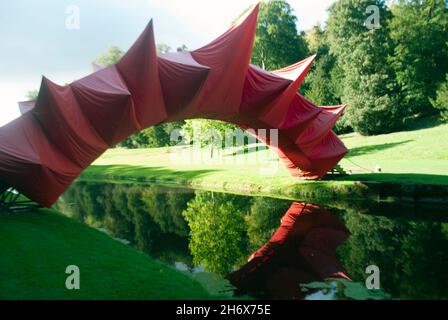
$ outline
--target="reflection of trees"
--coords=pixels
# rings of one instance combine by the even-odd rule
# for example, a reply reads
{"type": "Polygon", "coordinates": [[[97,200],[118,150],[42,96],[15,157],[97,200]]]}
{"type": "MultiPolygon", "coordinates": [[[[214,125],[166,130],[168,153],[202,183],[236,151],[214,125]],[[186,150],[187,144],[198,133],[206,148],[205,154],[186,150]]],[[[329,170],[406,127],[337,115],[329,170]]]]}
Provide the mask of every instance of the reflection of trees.
{"type": "Polygon", "coordinates": [[[228,194],[197,191],[195,198],[188,203],[188,209],[183,212],[190,228],[190,250],[193,256],[193,260],[196,265],[202,265],[206,270],[224,275],[245,263],[251,252],[263,245],[271,236],[280,224],[280,219],[291,204],[291,201],[270,198],[239,196],[228,194]]]}
{"type": "Polygon", "coordinates": [[[443,224],[429,221],[423,221],[417,222],[415,221],[408,224],[409,228],[407,234],[403,235],[402,251],[404,254],[400,255],[399,258],[402,268],[401,280],[399,284],[399,289],[406,295],[402,298],[408,298],[422,296],[435,299],[448,298],[448,249],[448,234],[443,232],[443,224]]]}
{"type": "Polygon", "coordinates": [[[447,252],[448,238],[442,223],[427,221],[412,221],[402,218],[396,218],[392,219],[381,216],[370,216],[348,210],[341,214],[345,223],[352,235],[338,251],[341,262],[348,270],[354,280],[363,282],[366,277],[365,268],[371,264],[377,265],[381,272],[381,287],[396,297],[403,298],[447,298],[448,290],[446,286],[448,282],[448,250],[447,252]]]}
{"type": "Polygon", "coordinates": [[[292,201],[270,198],[257,197],[253,199],[250,211],[250,215],[246,215],[247,226],[248,224],[247,232],[249,243],[250,251],[254,251],[265,244],[269,240],[271,236],[280,225],[280,219],[288,209],[292,201]]]}
{"type": "Polygon", "coordinates": [[[184,215],[189,225],[191,231],[190,236],[191,237],[189,246],[193,256],[193,260],[196,265],[203,265],[206,270],[225,275],[237,264],[242,263],[247,256],[247,246],[246,227],[244,218],[249,204],[243,197],[227,194],[216,194],[212,192],[206,192],[198,191],[195,198],[188,203],[188,208],[184,211],[184,215]]]}
{"type": "Polygon", "coordinates": [[[187,225],[182,216],[182,211],[186,208],[186,204],[193,194],[184,192],[180,193],[175,188],[168,191],[153,187],[138,185],[86,182],[78,182],[67,191],[57,206],[62,211],[92,226],[106,228],[113,236],[131,241],[137,248],[148,253],[159,252],[161,247],[171,247],[162,255],[170,260],[183,256],[188,258],[176,260],[191,263],[188,257],[188,247],[180,244],[185,243],[188,232],[187,225]],[[176,235],[170,237],[165,234],[170,233],[176,235]]]}
{"type": "MultiPolygon", "coordinates": [[[[191,257],[189,253],[187,236],[190,232],[190,250],[196,265],[202,264],[206,269],[223,274],[243,264],[252,251],[262,246],[279,226],[281,217],[290,205],[290,201],[259,197],[255,198],[199,191],[194,193],[171,188],[163,189],[139,185],[86,182],[77,182],[66,192],[56,208],[92,226],[106,228],[116,237],[127,239],[146,252],[167,262],[181,261],[191,267],[191,257]]],[[[363,283],[366,277],[365,269],[370,263],[380,267],[382,288],[396,297],[405,298],[431,297],[436,298],[448,298],[448,272],[448,223],[402,218],[391,218],[358,213],[367,209],[351,205],[344,208],[330,210],[340,217],[352,234],[338,250],[338,257],[354,281],[363,283]]]]}
{"type": "Polygon", "coordinates": [[[193,198],[194,194],[190,192],[182,192],[176,189],[166,190],[162,193],[160,190],[152,188],[146,188],[143,192],[143,199],[145,207],[148,212],[154,220],[160,227],[163,232],[175,234],[182,237],[186,237],[188,234],[188,227],[186,222],[182,215],[182,211],[187,207],[187,202],[193,198]]]}

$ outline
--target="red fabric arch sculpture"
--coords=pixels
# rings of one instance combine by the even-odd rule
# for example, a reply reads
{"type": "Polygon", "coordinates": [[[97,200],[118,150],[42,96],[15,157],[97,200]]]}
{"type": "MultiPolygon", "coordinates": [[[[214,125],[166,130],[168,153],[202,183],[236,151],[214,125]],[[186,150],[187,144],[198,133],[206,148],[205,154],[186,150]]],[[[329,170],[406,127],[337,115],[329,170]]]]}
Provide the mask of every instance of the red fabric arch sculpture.
{"type": "MultiPolygon", "coordinates": [[[[203,118],[222,120],[236,124],[245,129],[278,129],[279,135],[277,148],[280,157],[294,176],[311,179],[320,177],[337,164],[348,151],[331,129],[345,107],[318,107],[296,92],[314,60],[313,56],[286,68],[271,73],[249,64],[256,30],[258,4],[221,36],[208,45],[191,52],[180,52],[157,55],[152,20],[134,44],[118,63],[95,72],[66,86],[60,86],[43,77],[37,101],[20,104],[22,116],[0,128],[0,180],[43,206],[51,206],[80,173],[106,150],[135,132],[156,124],[182,119],[203,118]]],[[[269,139],[258,137],[269,145],[269,139]]]]}

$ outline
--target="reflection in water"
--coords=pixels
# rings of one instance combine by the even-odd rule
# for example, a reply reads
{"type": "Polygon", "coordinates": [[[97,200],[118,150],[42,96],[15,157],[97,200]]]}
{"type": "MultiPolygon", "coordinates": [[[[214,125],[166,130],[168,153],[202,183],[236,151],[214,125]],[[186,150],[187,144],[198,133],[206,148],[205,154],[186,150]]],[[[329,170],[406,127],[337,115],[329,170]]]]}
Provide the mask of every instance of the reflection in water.
{"type": "Polygon", "coordinates": [[[304,298],[305,294],[300,289],[300,284],[335,278],[350,279],[335,256],[335,250],[349,236],[349,232],[334,214],[315,205],[303,203],[294,202],[282,218],[280,226],[269,241],[262,247],[252,254],[247,263],[238,270],[226,276],[242,293],[248,293],[265,298],[281,299],[304,298]]]}
{"type": "Polygon", "coordinates": [[[265,269],[270,270],[252,294],[274,297],[303,297],[296,290],[300,281],[318,280],[332,276],[345,277],[343,265],[355,284],[363,284],[366,278],[365,267],[372,264],[379,266],[381,273],[381,287],[396,298],[448,298],[448,251],[448,223],[432,218],[429,211],[425,211],[421,218],[395,211],[393,215],[386,215],[377,208],[373,214],[371,208],[350,204],[334,204],[324,209],[308,203],[302,212],[303,203],[296,203],[291,206],[291,201],[262,197],[253,197],[211,192],[149,186],[135,184],[78,182],[69,189],[57,204],[57,209],[94,227],[105,228],[115,237],[129,240],[134,246],[155,258],[175,266],[195,272],[202,270],[213,272],[225,276],[230,273],[228,278],[240,287],[240,291],[250,291],[250,280],[262,276],[265,269]],[[265,259],[275,247],[275,254],[251,276],[242,276],[247,266],[265,259]],[[251,261],[246,261],[253,251],[257,251],[251,261]],[[280,246],[278,239],[285,239],[280,246]],[[351,235],[343,242],[348,234],[347,228],[351,235]]]}
{"type": "Polygon", "coordinates": [[[247,243],[248,239],[245,235],[246,230],[244,217],[249,209],[249,202],[243,197],[227,194],[218,194],[210,192],[197,192],[195,198],[190,201],[186,210],[182,212],[190,228],[190,236],[189,247],[193,257],[193,262],[197,265],[202,265],[205,269],[219,274],[224,275],[231,271],[235,266],[243,263],[247,254],[247,243]]]}

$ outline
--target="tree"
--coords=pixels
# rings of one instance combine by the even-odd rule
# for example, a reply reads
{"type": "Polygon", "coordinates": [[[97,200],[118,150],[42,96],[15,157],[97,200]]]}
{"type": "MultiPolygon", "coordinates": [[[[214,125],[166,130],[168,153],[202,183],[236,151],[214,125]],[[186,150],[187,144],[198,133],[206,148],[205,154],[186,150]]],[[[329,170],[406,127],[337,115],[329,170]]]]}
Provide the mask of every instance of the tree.
{"type": "Polygon", "coordinates": [[[333,71],[336,67],[336,57],[330,53],[330,49],[325,30],[319,25],[315,25],[307,34],[306,39],[311,52],[317,53],[316,60],[311,70],[305,79],[301,89],[306,97],[318,105],[325,106],[335,105],[340,103],[340,96],[337,95],[340,91],[338,87],[339,79],[334,79],[333,71]]]}
{"type": "Polygon", "coordinates": [[[275,70],[297,62],[305,58],[308,52],[306,43],[303,34],[299,34],[296,26],[297,18],[294,14],[290,5],[285,0],[272,0],[260,2],[260,10],[258,19],[257,30],[252,55],[252,63],[268,70],[275,70]]]}
{"type": "Polygon", "coordinates": [[[124,53],[119,47],[115,46],[111,46],[113,47],[110,47],[107,53],[99,56],[94,60],[94,63],[98,64],[105,67],[113,64],[117,63],[119,59],[123,56],[124,53]]]}
{"type": "Polygon", "coordinates": [[[171,51],[171,47],[166,44],[162,43],[158,43],[156,47],[157,47],[157,52],[159,53],[163,53],[161,54],[167,53],[171,51]]]}
{"type": "Polygon", "coordinates": [[[439,89],[437,91],[435,100],[431,100],[431,104],[437,109],[440,111],[441,116],[443,120],[448,121],[448,73],[446,76],[446,81],[440,85],[439,89]]]}
{"type": "Polygon", "coordinates": [[[403,105],[410,109],[411,113],[431,114],[435,111],[429,101],[435,97],[438,86],[443,82],[448,71],[448,48],[447,44],[448,24],[448,10],[445,0],[399,0],[397,4],[391,7],[393,17],[390,24],[391,36],[395,45],[394,55],[391,60],[397,75],[397,81],[403,94],[403,105]]]}
{"type": "Polygon", "coordinates": [[[177,52],[183,52],[188,50],[188,47],[184,44],[183,44],[177,48],[177,52]]]}
{"type": "Polygon", "coordinates": [[[38,96],[39,91],[37,90],[31,90],[26,93],[26,98],[30,100],[36,100],[38,96]]]}
{"type": "Polygon", "coordinates": [[[339,104],[340,100],[337,94],[337,89],[333,82],[332,75],[332,71],[335,67],[336,63],[336,57],[330,53],[330,50],[324,29],[319,25],[317,25],[307,33],[306,39],[311,52],[317,53],[317,57],[312,70],[307,76],[302,86],[305,96],[316,104],[323,106],[327,106],[339,104]]]}
{"type": "Polygon", "coordinates": [[[395,82],[395,74],[388,61],[393,51],[393,44],[389,34],[389,23],[391,15],[383,0],[341,0],[330,6],[330,14],[327,24],[327,34],[331,53],[337,57],[337,63],[341,68],[344,74],[341,102],[347,104],[346,119],[349,125],[359,133],[369,135],[390,132],[400,128],[403,123],[403,119],[406,113],[406,107],[399,104],[400,99],[395,82]],[[375,5],[379,9],[380,23],[380,28],[367,28],[366,23],[369,13],[366,13],[366,8],[371,5],[375,5]]]}
{"type": "Polygon", "coordinates": [[[193,119],[191,120],[186,120],[184,125],[182,126],[182,130],[187,139],[191,143],[200,143],[202,147],[207,145],[211,143],[218,143],[216,135],[219,135],[223,146],[227,134],[237,128],[235,125],[221,121],[217,120],[201,119],[193,119]]]}
{"type": "MultiPolygon", "coordinates": [[[[320,106],[328,106],[341,104],[342,86],[344,75],[343,71],[339,64],[335,55],[330,52],[330,45],[327,36],[327,31],[318,24],[306,33],[306,39],[310,51],[317,53],[317,58],[311,70],[305,79],[299,91],[307,98],[320,106]]],[[[343,114],[342,119],[339,119],[334,128],[336,133],[345,133],[353,131],[343,114]]]]}

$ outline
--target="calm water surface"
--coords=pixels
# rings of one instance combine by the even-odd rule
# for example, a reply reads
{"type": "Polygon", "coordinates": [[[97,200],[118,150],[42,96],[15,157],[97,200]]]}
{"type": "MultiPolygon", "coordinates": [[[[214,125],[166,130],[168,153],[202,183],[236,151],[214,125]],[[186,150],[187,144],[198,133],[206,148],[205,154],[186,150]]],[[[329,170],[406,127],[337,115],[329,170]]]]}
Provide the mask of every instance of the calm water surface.
{"type": "Polygon", "coordinates": [[[194,274],[213,274],[219,283],[232,283],[232,294],[272,299],[362,299],[379,298],[416,299],[448,299],[448,210],[439,207],[419,208],[408,206],[336,202],[295,201],[166,187],[117,183],[76,182],[55,205],[58,210],[91,226],[104,229],[112,236],[124,240],[152,257],[194,274]],[[369,265],[379,266],[381,291],[365,289],[366,269],[369,265]]]}

